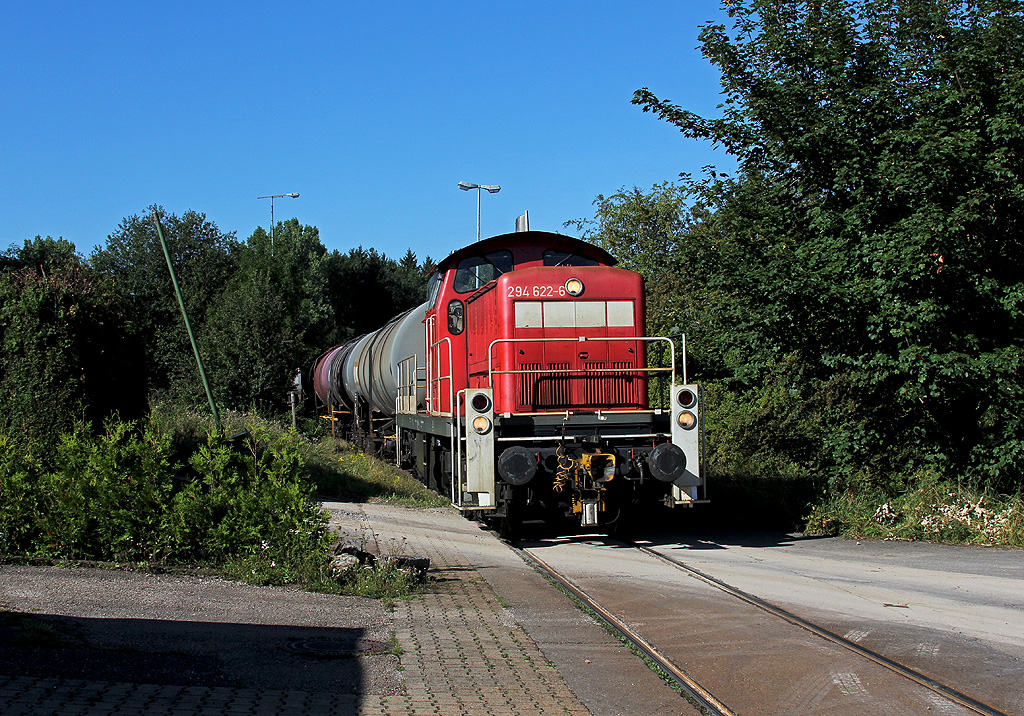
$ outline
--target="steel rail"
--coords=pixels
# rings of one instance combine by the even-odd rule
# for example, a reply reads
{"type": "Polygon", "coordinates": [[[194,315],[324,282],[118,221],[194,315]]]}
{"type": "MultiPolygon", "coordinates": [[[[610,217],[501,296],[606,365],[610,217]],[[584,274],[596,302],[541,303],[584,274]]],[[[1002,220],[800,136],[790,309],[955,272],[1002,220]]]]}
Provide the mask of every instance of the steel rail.
{"type": "Polygon", "coordinates": [[[735,712],[731,710],[642,637],[588,595],[583,590],[535,555],[514,543],[509,545],[526,560],[536,565],[541,571],[549,576],[571,595],[577,599],[609,627],[619,634],[624,640],[653,662],[679,686],[698,706],[714,716],[736,716],[735,712]]]}
{"type": "Polygon", "coordinates": [[[707,574],[673,557],[661,553],[651,548],[632,542],[626,542],[631,546],[668,564],[714,587],[829,641],[845,648],[934,692],[976,713],[986,716],[1011,716],[1003,712],[937,680],[856,643],[773,604],[707,574]]]}

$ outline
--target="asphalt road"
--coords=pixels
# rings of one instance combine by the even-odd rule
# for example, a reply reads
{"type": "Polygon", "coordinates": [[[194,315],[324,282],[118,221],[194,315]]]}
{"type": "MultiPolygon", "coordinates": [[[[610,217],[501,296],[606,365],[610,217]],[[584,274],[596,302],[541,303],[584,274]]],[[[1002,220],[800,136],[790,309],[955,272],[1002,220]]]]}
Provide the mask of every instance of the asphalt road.
{"type": "MultiPolygon", "coordinates": [[[[638,540],[710,576],[774,604],[1009,713],[1024,714],[1024,551],[915,543],[815,539],[781,533],[745,532],[692,534],[662,530],[638,540]]],[[[880,667],[767,614],[619,542],[596,536],[589,538],[537,540],[530,545],[541,558],[576,581],[594,598],[671,655],[688,673],[741,713],[840,713],[925,712],[962,713],[922,689],[905,684],[880,667]]]]}
{"type": "Polygon", "coordinates": [[[965,691],[1011,714],[1024,714],[1024,550],[1016,549],[912,542],[808,538],[798,535],[730,532],[683,539],[664,533],[649,536],[652,546],[719,580],[779,605],[861,645],[965,691]]]}

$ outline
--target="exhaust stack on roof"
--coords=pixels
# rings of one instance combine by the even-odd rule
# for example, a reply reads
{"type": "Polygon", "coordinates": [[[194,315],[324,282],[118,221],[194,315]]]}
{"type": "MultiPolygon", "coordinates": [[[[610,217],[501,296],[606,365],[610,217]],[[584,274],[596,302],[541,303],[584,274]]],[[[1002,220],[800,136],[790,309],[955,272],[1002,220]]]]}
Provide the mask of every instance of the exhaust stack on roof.
{"type": "Polygon", "coordinates": [[[529,222],[528,211],[524,211],[524,213],[516,218],[515,229],[516,232],[520,232],[529,231],[529,222]]]}

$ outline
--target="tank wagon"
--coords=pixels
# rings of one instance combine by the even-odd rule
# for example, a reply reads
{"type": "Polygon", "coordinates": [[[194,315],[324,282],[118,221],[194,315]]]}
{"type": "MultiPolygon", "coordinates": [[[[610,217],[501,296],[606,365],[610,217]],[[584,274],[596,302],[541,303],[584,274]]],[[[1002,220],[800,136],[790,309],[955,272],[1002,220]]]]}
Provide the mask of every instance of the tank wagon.
{"type": "Polygon", "coordinates": [[[541,231],[523,231],[489,238],[456,251],[440,262],[431,278],[426,302],[398,316],[377,331],[332,348],[316,359],[311,374],[319,408],[349,433],[384,450],[460,509],[486,519],[548,520],[571,516],[582,526],[611,526],[656,503],[691,506],[705,500],[700,387],[687,382],[684,337],[681,375],[677,375],[674,343],[668,338],[646,336],[643,277],[615,266],[616,260],[603,249],[571,237],[541,231]]]}

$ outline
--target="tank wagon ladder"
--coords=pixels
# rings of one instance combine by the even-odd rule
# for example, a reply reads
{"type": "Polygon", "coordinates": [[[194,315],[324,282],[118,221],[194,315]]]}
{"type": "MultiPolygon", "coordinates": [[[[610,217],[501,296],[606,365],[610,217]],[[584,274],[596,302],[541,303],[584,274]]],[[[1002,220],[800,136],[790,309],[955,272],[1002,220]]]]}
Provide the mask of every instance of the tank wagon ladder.
{"type": "Polygon", "coordinates": [[[403,454],[401,437],[402,431],[398,421],[398,415],[415,415],[418,410],[418,397],[419,387],[426,387],[426,366],[417,366],[417,355],[411,355],[399,361],[396,366],[397,374],[397,394],[395,402],[395,458],[396,466],[401,467],[403,454]]]}

